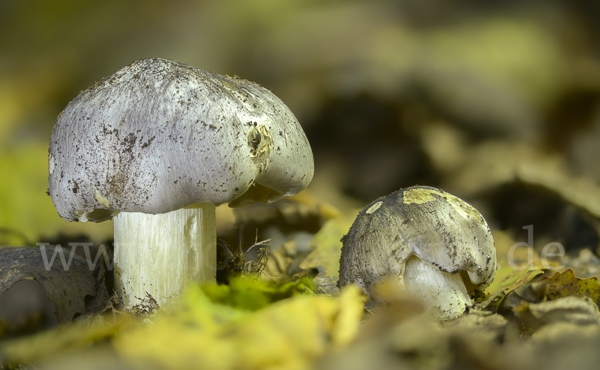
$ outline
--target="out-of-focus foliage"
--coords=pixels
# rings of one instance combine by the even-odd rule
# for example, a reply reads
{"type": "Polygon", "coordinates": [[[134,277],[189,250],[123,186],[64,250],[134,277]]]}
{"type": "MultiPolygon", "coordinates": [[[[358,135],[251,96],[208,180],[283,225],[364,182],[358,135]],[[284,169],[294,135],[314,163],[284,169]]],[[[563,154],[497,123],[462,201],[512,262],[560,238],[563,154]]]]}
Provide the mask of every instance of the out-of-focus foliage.
{"type": "MultiPolygon", "coordinates": [[[[157,315],[134,324],[124,316],[114,320],[104,319],[104,323],[86,327],[75,325],[62,332],[43,333],[34,337],[17,340],[0,345],[0,349],[10,363],[27,362],[36,362],[65,353],[68,347],[78,349],[98,340],[110,337],[114,348],[125,362],[141,367],[158,366],[162,368],[261,369],[269,368],[288,369],[309,369],[316,358],[321,356],[327,351],[347,345],[356,336],[363,311],[363,297],[357,288],[347,289],[337,297],[330,297],[300,294],[288,299],[280,300],[290,294],[290,284],[280,284],[254,280],[235,279],[231,281],[227,294],[215,287],[190,287],[177,305],[161,312],[157,315]],[[277,302],[261,308],[256,307],[251,301],[262,302],[266,292],[271,295],[269,302],[277,302]]],[[[295,282],[294,286],[297,290],[303,282],[295,282]]]]}
{"type": "Polygon", "coordinates": [[[49,359],[59,358],[63,356],[68,356],[71,352],[90,346],[90,344],[107,339],[119,332],[124,328],[128,327],[133,323],[133,319],[127,316],[123,316],[111,322],[106,318],[101,318],[93,325],[75,323],[61,331],[53,330],[47,331],[23,338],[5,341],[0,345],[0,349],[4,362],[13,364],[29,362],[29,363],[45,361],[49,359]]]}
{"type": "Polygon", "coordinates": [[[59,222],[53,214],[53,207],[50,198],[41,189],[47,189],[47,150],[44,146],[27,143],[26,145],[0,151],[0,168],[3,173],[3,179],[0,183],[0,221],[1,229],[0,240],[7,244],[25,245],[38,238],[41,233],[48,232],[59,222]],[[40,229],[40,226],[45,226],[46,230],[40,229]]]}
{"type": "Polygon", "coordinates": [[[351,289],[336,298],[313,296],[299,296],[269,306],[253,313],[213,303],[197,290],[191,289],[187,294],[178,310],[154,320],[153,325],[141,326],[118,337],[115,342],[115,346],[120,354],[143,367],[147,365],[158,364],[162,367],[177,369],[198,367],[216,369],[261,369],[266,368],[299,369],[309,368],[313,360],[332,347],[343,345],[355,337],[362,311],[362,297],[356,289],[351,289]]]}
{"type": "Polygon", "coordinates": [[[33,245],[55,239],[59,231],[72,234],[83,233],[94,240],[100,241],[110,235],[111,224],[97,225],[68,223],[57,216],[50,198],[46,193],[48,186],[47,178],[48,174],[47,144],[30,141],[26,141],[18,145],[14,143],[7,143],[0,148],[0,174],[2,178],[0,182],[0,245],[33,245]]]}
{"type": "MultiPolygon", "coordinates": [[[[306,129],[317,159],[315,184],[322,178],[336,182],[336,192],[327,194],[337,206],[340,191],[356,197],[364,203],[402,187],[421,183],[441,187],[460,196],[473,196],[497,183],[492,181],[515,167],[503,164],[505,153],[521,153],[523,145],[532,155],[545,157],[548,148],[567,155],[567,166],[594,179],[599,178],[587,159],[594,149],[592,135],[584,135],[587,128],[596,133],[594,105],[600,90],[600,66],[594,52],[594,22],[597,6],[587,1],[520,5],[510,1],[488,6],[470,1],[428,7],[414,2],[373,1],[279,2],[271,0],[245,1],[146,2],[143,7],[132,1],[110,1],[98,4],[61,1],[51,4],[38,0],[25,3],[10,1],[1,4],[0,43],[3,52],[0,65],[0,156],[27,145],[42,153],[58,112],[81,90],[136,59],[152,56],[167,57],[217,72],[253,79],[269,88],[291,107],[306,129]],[[504,153],[494,149],[504,145],[504,153]],[[505,170],[493,172],[498,165],[505,170]]],[[[1,225],[34,241],[65,230],[68,226],[41,219],[35,232],[25,219],[56,218],[47,200],[43,209],[16,206],[4,200],[1,225]],[[24,216],[4,220],[21,209],[24,216]]],[[[45,192],[45,160],[36,155],[38,168],[31,174],[8,165],[0,170],[16,184],[33,175],[40,177],[12,194],[14,199],[35,199],[45,192]]],[[[85,228],[84,234],[97,232],[96,241],[111,235],[107,229],[85,228]]],[[[13,245],[19,241],[13,236],[3,242],[13,245]]]]}

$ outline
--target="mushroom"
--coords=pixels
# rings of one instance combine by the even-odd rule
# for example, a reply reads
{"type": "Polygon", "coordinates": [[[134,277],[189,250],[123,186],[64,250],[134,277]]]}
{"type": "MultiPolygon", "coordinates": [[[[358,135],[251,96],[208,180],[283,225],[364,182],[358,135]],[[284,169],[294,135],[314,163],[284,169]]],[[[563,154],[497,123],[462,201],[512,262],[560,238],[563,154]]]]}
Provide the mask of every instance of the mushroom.
{"type": "Polygon", "coordinates": [[[418,299],[428,308],[437,307],[438,318],[445,319],[454,318],[462,314],[467,306],[471,306],[470,291],[483,289],[492,282],[496,269],[496,253],[491,232],[485,220],[477,210],[462,200],[442,190],[424,186],[415,186],[400,190],[373,202],[360,212],[348,233],[342,238],[343,246],[340,260],[339,287],[354,283],[361,287],[368,297],[370,307],[382,303],[383,299],[376,294],[378,285],[387,279],[392,279],[403,289],[418,299]]]}
{"type": "Polygon", "coordinates": [[[126,306],[131,307],[150,294],[161,305],[180,292],[190,280],[214,282],[216,273],[216,248],[215,205],[226,203],[233,207],[260,201],[266,203],[299,193],[312,179],[314,170],[313,157],[307,138],[293,114],[273,93],[255,83],[209,72],[174,61],[156,58],[136,61],[79,94],[58,117],[51,136],[49,152],[49,192],[59,215],[68,221],[99,222],[114,218],[115,284],[117,292],[126,306]]]}

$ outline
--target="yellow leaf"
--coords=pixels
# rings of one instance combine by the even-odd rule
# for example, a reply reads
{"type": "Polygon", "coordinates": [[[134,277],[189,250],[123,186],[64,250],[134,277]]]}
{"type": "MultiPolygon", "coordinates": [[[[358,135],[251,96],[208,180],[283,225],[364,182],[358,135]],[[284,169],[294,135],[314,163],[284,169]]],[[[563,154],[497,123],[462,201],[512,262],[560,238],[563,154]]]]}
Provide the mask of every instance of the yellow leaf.
{"type": "Polygon", "coordinates": [[[596,277],[586,279],[582,279],[575,276],[573,270],[569,269],[561,273],[557,272],[553,277],[544,277],[537,282],[533,283],[535,290],[541,289],[545,289],[545,297],[549,300],[554,300],[568,296],[583,297],[590,297],[594,302],[598,303],[600,299],[600,285],[596,277]]]}
{"type": "Polygon", "coordinates": [[[278,302],[253,312],[233,308],[211,302],[198,287],[191,287],[182,300],[182,304],[171,312],[158,316],[152,325],[144,325],[120,335],[115,339],[115,347],[123,357],[142,367],[153,365],[170,369],[202,368],[219,369],[233,368],[238,369],[302,369],[311,368],[314,360],[325,353],[330,347],[346,345],[355,337],[363,311],[363,298],[357,288],[346,289],[338,298],[313,295],[299,295],[278,302]]]}

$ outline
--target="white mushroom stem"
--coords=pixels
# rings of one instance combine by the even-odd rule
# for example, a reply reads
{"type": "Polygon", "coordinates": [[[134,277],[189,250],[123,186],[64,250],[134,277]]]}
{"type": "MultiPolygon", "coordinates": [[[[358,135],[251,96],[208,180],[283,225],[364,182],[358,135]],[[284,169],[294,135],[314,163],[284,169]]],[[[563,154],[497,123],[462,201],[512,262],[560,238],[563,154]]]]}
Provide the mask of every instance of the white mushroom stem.
{"type": "Polygon", "coordinates": [[[216,245],[215,204],[203,203],[166,213],[154,215],[142,213],[120,212],[114,218],[114,236],[115,288],[125,307],[131,307],[141,302],[149,293],[161,306],[180,293],[191,281],[204,282],[214,282],[216,277],[216,245]]]}
{"type": "Polygon", "coordinates": [[[439,318],[444,319],[449,319],[458,317],[464,312],[467,307],[473,305],[461,276],[459,273],[453,274],[446,273],[441,271],[436,267],[413,256],[408,259],[405,266],[404,279],[405,289],[424,303],[428,309],[435,307],[439,308],[439,318]]]}

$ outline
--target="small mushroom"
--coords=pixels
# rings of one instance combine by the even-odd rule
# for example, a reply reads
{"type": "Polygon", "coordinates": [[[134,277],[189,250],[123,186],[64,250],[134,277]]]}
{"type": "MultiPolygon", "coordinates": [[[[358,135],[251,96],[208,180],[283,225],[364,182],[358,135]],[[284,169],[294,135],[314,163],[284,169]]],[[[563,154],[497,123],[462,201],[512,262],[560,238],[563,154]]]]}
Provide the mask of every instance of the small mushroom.
{"type": "Polygon", "coordinates": [[[382,299],[376,295],[377,286],[387,279],[396,279],[399,286],[421,301],[429,308],[437,307],[438,317],[442,319],[459,317],[471,303],[469,291],[486,288],[492,281],[496,270],[496,253],[491,232],[485,220],[477,210],[462,200],[444,191],[430,187],[416,186],[403,189],[376,200],[360,212],[348,233],[342,238],[343,246],[340,261],[340,287],[353,283],[359,285],[368,296],[371,307],[380,303],[382,299]]]}
{"type": "Polygon", "coordinates": [[[126,306],[133,306],[149,294],[161,304],[180,292],[189,280],[214,281],[216,272],[216,248],[215,205],[228,203],[232,206],[240,206],[258,201],[267,203],[298,193],[308,185],[313,176],[313,157],[307,138],[292,112],[270,91],[250,81],[216,74],[173,61],[155,58],[136,61],[79,94],[58,117],[51,136],[49,154],[49,192],[60,216],[67,220],[101,222],[114,216],[115,258],[115,286],[126,306]]]}

